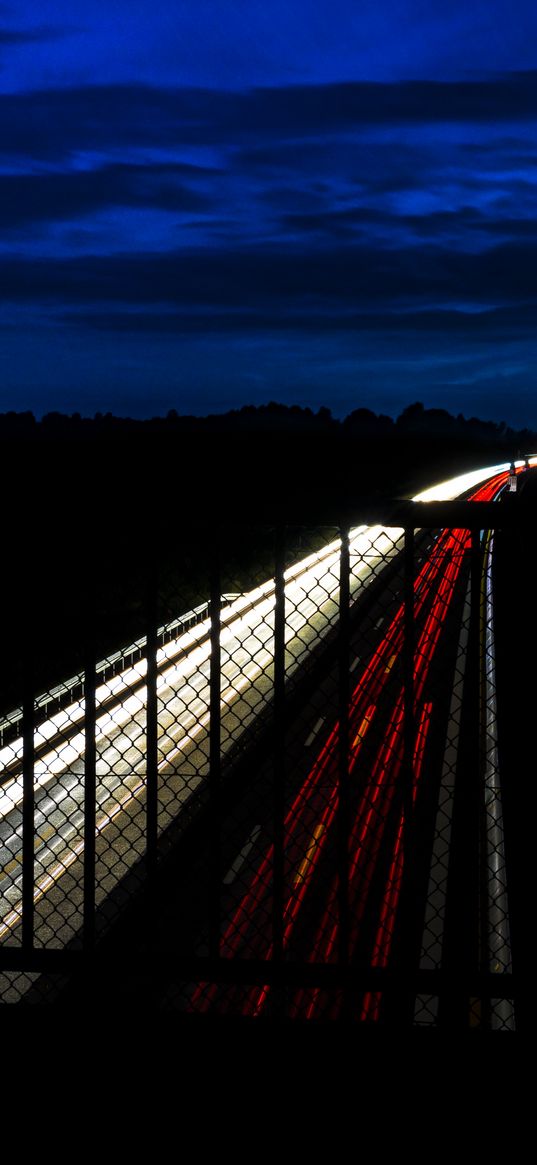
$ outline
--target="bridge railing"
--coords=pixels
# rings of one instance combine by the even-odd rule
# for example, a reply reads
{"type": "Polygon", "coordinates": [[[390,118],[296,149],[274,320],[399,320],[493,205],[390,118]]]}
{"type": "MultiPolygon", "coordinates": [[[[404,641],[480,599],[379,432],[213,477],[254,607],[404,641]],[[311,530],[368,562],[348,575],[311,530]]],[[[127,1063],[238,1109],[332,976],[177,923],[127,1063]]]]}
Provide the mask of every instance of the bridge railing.
{"type": "MultiPolygon", "coordinates": [[[[3,1002],[24,1005],[82,999],[120,980],[125,998],[139,998],[141,979],[158,1005],[178,1013],[322,1020],[343,1018],[363,1024],[515,1031],[526,1023],[525,934],[521,921],[520,803],[512,779],[521,739],[511,684],[524,596],[512,612],[512,556],[527,522],[521,500],[502,502],[385,503],[336,515],[326,524],[214,525],[185,532],[175,558],[150,547],[143,595],[131,596],[146,628],[128,647],[99,656],[98,617],[108,591],[85,596],[83,668],[66,683],[59,674],[48,692],[32,690],[32,642],[26,641],[25,687],[20,712],[6,715],[0,744],[2,825],[0,996],[3,1002]]],[[[59,668],[70,659],[67,640],[58,644],[59,668]]]]}

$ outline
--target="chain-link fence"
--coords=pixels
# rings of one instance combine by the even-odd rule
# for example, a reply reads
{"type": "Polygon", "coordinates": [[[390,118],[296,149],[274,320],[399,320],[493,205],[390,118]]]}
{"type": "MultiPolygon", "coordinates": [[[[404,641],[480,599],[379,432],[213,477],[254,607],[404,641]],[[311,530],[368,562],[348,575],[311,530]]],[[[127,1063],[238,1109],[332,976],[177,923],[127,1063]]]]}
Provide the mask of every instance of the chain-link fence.
{"type": "Polygon", "coordinates": [[[502,473],[473,493],[473,502],[388,506],[366,525],[347,519],[330,526],[226,526],[186,529],[174,550],[151,547],[146,570],[132,579],[132,639],[125,647],[99,654],[99,612],[107,601],[106,583],[85,596],[85,636],[77,646],[79,669],[36,696],[28,665],[20,707],[6,710],[0,722],[1,837],[0,993],[3,1003],[84,999],[91,955],[94,993],[120,983],[123,999],[146,997],[154,1006],[194,1014],[350,1021],[367,1024],[516,1030],[517,1015],[510,913],[509,830],[516,836],[516,806],[506,818],[503,792],[512,711],[498,706],[496,623],[506,604],[495,581],[496,529],[513,521],[513,506],[490,504],[508,477],[502,473]]]}

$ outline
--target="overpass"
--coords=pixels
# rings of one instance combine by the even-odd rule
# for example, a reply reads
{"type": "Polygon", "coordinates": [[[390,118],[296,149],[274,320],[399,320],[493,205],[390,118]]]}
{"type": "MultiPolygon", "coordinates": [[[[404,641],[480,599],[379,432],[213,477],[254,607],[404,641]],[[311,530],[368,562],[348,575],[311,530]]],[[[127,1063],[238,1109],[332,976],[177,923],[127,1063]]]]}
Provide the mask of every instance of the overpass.
{"type": "Polygon", "coordinates": [[[22,707],[7,711],[0,725],[2,871],[0,931],[1,999],[7,1004],[79,999],[90,966],[101,984],[114,975],[134,984],[132,967],[151,966],[158,1004],[180,1014],[340,1020],[369,1025],[516,1031],[527,1021],[523,958],[515,956],[521,906],[512,898],[523,877],[517,872],[518,808],[506,775],[513,769],[513,718],[509,642],[509,555],[528,511],[524,501],[527,467],[519,463],[517,496],[506,497],[510,466],[487,467],[413,499],[335,515],[333,525],[306,529],[278,522],[261,533],[272,551],[273,569],[239,594],[227,592],[225,529],[211,544],[210,592],[185,614],[163,592],[155,559],[150,560],[145,601],[146,636],[100,660],[88,633],[83,670],[44,693],[27,688],[22,707]]]}

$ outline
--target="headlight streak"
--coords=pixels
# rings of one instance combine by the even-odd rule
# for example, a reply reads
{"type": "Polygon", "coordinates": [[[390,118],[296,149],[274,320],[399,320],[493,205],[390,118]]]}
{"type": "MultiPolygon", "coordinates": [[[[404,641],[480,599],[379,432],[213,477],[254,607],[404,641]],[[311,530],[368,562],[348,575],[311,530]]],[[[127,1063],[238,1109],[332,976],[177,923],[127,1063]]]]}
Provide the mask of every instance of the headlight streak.
{"type": "MultiPolygon", "coordinates": [[[[158,694],[160,698],[176,684],[178,679],[191,676],[194,668],[206,673],[206,700],[201,704],[208,708],[208,673],[210,654],[207,626],[200,623],[160,649],[157,657],[159,665],[172,660],[162,669],[158,682],[158,694]],[[173,660],[179,649],[183,653],[179,663],[173,660]]],[[[331,603],[339,585],[338,574],[340,540],[336,539],[319,553],[299,562],[286,571],[286,602],[298,606],[308,597],[309,583],[322,585],[319,598],[331,603]]],[[[227,608],[222,637],[222,648],[235,649],[241,632],[245,643],[261,618],[274,614],[274,581],[270,580],[246,595],[242,596],[227,608]],[[256,625],[248,623],[248,612],[255,612],[256,625]]],[[[378,527],[358,527],[352,532],[351,557],[360,561],[354,569],[355,587],[381,557],[394,551],[393,541],[382,528],[378,527]]],[[[36,790],[44,788],[83,757],[85,746],[84,732],[75,732],[71,738],[57,749],[37,759],[34,770],[36,790]]],[[[118,731],[144,708],[139,695],[134,692],[117,708],[103,713],[96,721],[96,742],[103,745],[110,739],[110,733],[118,731]]],[[[272,649],[261,647],[250,665],[221,692],[222,709],[230,705],[263,672],[270,676],[272,649]]],[[[206,730],[210,716],[208,712],[189,717],[191,724],[158,765],[160,771],[206,730]]],[[[80,722],[85,710],[83,700],[51,718],[36,730],[36,739],[40,734],[50,740],[62,725],[80,722]]],[[[0,796],[0,811],[3,817],[22,804],[22,773],[4,783],[0,796]]],[[[79,836],[59,858],[55,855],[54,880],[60,877],[82,853],[84,842],[79,836]]],[[[138,685],[145,675],[147,661],[141,660],[113,681],[114,691],[127,687],[130,679],[138,685]]],[[[286,642],[291,643],[296,632],[306,625],[310,612],[295,610],[293,620],[286,629],[286,642]]],[[[128,788],[113,816],[139,797],[146,784],[138,780],[134,789],[128,788]]],[[[0,926],[0,940],[20,919],[20,913],[15,907],[0,926]]],[[[51,886],[49,868],[36,885],[34,901],[38,901],[51,886]]],[[[129,765],[123,783],[146,766],[144,760],[133,770],[129,765]]],[[[12,756],[23,746],[20,741],[2,751],[12,756]]],[[[98,695],[107,698],[111,685],[105,684],[98,689],[98,695]]],[[[192,792],[202,777],[189,783],[192,792]]],[[[104,819],[97,832],[101,832],[110,820],[104,819]]]]}
{"type": "MultiPolygon", "coordinates": [[[[180,653],[181,659],[167,674],[177,679],[188,672],[190,663],[198,667],[209,658],[210,646],[207,639],[210,628],[210,619],[205,619],[160,648],[157,654],[157,664],[161,667],[180,653]],[[200,640],[205,641],[201,647],[196,646],[200,640]]],[[[335,539],[320,550],[299,561],[284,572],[284,582],[291,584],[302,578],[305,585],[296,590],[286,588],[286,599],[289,605],[296,604],[300,589],[307,596],[311,590],[311,584],[336,570],[334,577],[336,582],[340,545],[340,539],[335,539]]],[[[232,602],[223,614],[221,643],[224,647],[233,635],[232,624],[244,616],[266,598],[269,602],[266,613],[272,609],[274,601],[274,580],[270,579],[232,602]]],[[[417,501],[440,500],[454,497],[496,473],[510,468],[507,463],[461,475],[423,491],[411,500],[417,501]]],[[[395,530],[387,534],[385,528],[378,526],[369,527],[362,525],[351,531],[350,555],[365,558],[372,552],[379,557],[393,550],[395,530]]],[[[36,746],[83,720],[85,709],[84,700],[79,700],[40,724],[36,730],[36,746]]],[[[98,704],[144,680],[146,672],[146,660],[142,659],[96,689],[96,700],[98,704]]],[[[0,750],[0,772],[22,758],[22,736],[0,750]]],[[[121,709],[112,715],[116,724],[123,724],[121,709]]],[[[48,754],[43,758],[44,766],[48,765],[55,754],[48,754]]],[[[79,735],[75,746],[79,757],[82,753],[79,735]]],[[[536,457],[530,459],[530,463],[537,463],[536,457]]],[[[516,466],[523,466],[524,462],[517,462],[516,466]]],[[[337,588],[332,585],[331,595],[337,588]]],[[[70,752],[68,764],[73,759],[70,752]]]]}
{"type": "MultiPolygon", "coordinates": [[[[34,892],[34,904],[38,903],[43,896],[53,887],[55,883],[80,856],[84,848],[84,837],[70,844],[70,848],[57,860],[55,865],[44,873],[36,882],[34,892]]],[[[103,831],[125,807],[127,803],[137,796],[145,787],[145,780],[139,781],[134,788],[129,788],[122,801],[118,801],[111,812],[98,815],[96,826],[96,835],[103,831]]],[[[0,940],[4,938],[13,928],[21,922],[22,915],[20,908],[15,907],[0,923],[0,940]]]]}
{"type": "MultiPolygon", "coordinates": [[[[325,603],[332,601],[338,587],[337,574],[331,571],[339,562],[339,539],[333,542],[316,556],[311,556],[285,571],[287,604],[295,609],[293,624],[286,628],[286,641],[307,625],[310,612],[299,611],[300,603],[311,597],[315,584],[324,579],[321,596],[325,603]],[[325,572],[331,582],[327,586],[325,572]]],[[[161,670],[158,694],[176,687],[178,681],[206,668],[208,705],[208,674],[210,654],[209,630],[211,621],[205,620],[159,650],[156,662],[161,670]],[[165,667],[165,662],[179,654],[181,658],[165,667]]],[[[270,637],[270,622],[274,609],[274,581],[270,580],[231,605],[226,611],[221,638],[221,649],[235,647],[263,622],[270,637]]],[[[359,568],[354,571],[357,581],[370,571],[374,562],[393,549],[393,542],[380,526],[369,528],[359,527],[352,533],[351,554],[363,560],[359,568]]],[[[38,759],[35,766],[36,790],[42,788],[48,780],[66,769],[83,755],[85,746],[84,732],[75,732],[69,740],[38,759]]],[[[83,720],[86,704],[81,700],[54,716],[36,729],[35,738],[36,748],[42,741],[58,735],[63,728],[70,728],[83,720]]],[[[104,740],[113,729],[120,728],[130,721],[134,712],[142,709],[132,702],[141,699],[135,692],[117,708],[106,712],[97,721],[97,742],[104,740]]],[[[139,685],[146,675],[146,660],[142,660],[122,675],[99,687],[96,694],[97,704],[106,700],[113,694],[134,684],[139,685]]],[[[22,798],[22,777],[14,776],[11,783],[4,783],[0,797],[0,816],[21,804],[22,798]]],[[[22,737],[0,750],[0,764],[11,768],[16,761],[22,763],[22,737]]],[[[273,658],[268,650],[255,671],[258,675],[273,658]]]]}

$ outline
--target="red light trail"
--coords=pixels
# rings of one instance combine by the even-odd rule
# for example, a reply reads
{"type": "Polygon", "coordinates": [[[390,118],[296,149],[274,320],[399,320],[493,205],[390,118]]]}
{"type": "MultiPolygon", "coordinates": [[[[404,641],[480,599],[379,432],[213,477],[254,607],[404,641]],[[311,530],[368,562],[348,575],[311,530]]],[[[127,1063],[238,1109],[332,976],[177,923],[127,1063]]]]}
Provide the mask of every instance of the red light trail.
{"type": "MultiPolygon", "coordinates": [[[[401,602],[381,640],[354,687],[349,706],[350,749],[349,776],[363,763],[363,749],[375,732],[381,735],[360,792],[353,790],[355,801],[349,836],[348,898],[350,919],[349,952],[351,957],[359,945],[361,928],[386,831],[400,791],[404,732],[404,690],[400,682],[390,697],[403,647],[405,607],[401,602]],[[386,704],[392,699],[391,711],[386,718],[386,704]]],[[[283,950],[289,951],[305,901],[314,892],[325,903],[306,957],[313,962],[329,963],[335,960],[339,927],[338,908],[339,880],[334,874],[321,885],[317,876],[334,834],[339,805],[339,722],[335,722],[289,809],[284,821],[286,888],[283,916],[283,950]]],[[[433,709],[432,703],[424,698],[424,691],[463,564],[468,561],[471,542],[468,530],[442,530],[414,580],[414,623],[417,633],[414,655],[414,714],[416,725],[412,764],[412,805],[416,801],[433,709]]],[[[222,936],[221,953],[224,958],[272,959],[271,911],[274,846],[268,848],[222,936]]],[[[387,966],[392,945],[404,869],[405,805],[396,814],[394,835],[369,962],[374,968],[387,966]]],[[[247,1015],[261,1015],[270,994],[270,986],[220,988],[218,984],[199,983],[193,992],[189,1008],[196,1011],[231,1010],[247,1015]]],[[[297,988],[288,1003],[289,1015],[311,1018],[327,1012],[322,988],[297,988]]],[[[471,501],[491,501],[507,480],[508,472],[498,473],[472,494],[471,501]]],[[[373,1022],[379,1019],[382,997],[379,991],[366,993],[359,1008],[359,1018],[373,1022]]],[[[337,1012],[341,992],[337,992],[329,1005],[332,1013],[337,1012]]]]}

